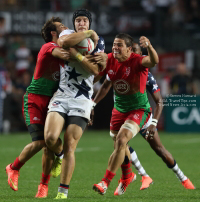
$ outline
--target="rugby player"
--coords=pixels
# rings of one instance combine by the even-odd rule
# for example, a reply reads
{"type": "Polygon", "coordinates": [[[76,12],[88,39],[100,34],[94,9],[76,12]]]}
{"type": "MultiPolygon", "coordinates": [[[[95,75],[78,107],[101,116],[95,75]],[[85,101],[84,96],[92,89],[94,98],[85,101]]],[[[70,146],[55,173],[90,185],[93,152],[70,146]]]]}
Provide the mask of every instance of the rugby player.
{"type": "MultiPolygon", "coordinates": [[[[19,173],[22,166],[31,158],[43,148],[44,148],[42,159],[42,177],[40,185],[38,187],[38,191],[35,197],[40,198],[46,197],[48,193],[48,183],[50,179],[50,173],[52,165],[54,158],[54,153],[47,148],[45,144],[44,137],[44,126],[48,108],[49,101],[58,87],[60,75],[59,73],[60,69],[60,64],[64,64],[64,60],[69,60],[69,53],[63,49],[60,48],[57,43],[58,37],[61,32],[67,28],[61,23],[61,19],[57,17],[53,17],[46,22],[41,31],[42,36],[46,43],[42,46],[38,54],[35,68],[33,77],[30,85],[27,89],[25,95],[24,93],[22,110],[27,127],[32,139],[32,142],[24,147],[24,148],[18,157],[11,164],[7,165],[6,170],[8,177],[8,184],[14,191],[18,191],[18,183],[19,173]]],[[[62,149],[56,154],[62,155],[62,149]]]]}
{"type": "MultiPolygon", "coordinates": [[[[62,147],[62,144],[59,137],[65,122],[66,128],[64,136],[64,144],[63,148],[64,152],[64,157],[62,163],[60,185],[58,189],[58,193],[55,199],[67,199],[69,186],[75,165],[75,157],[74,153],[77,145],[90,118],[90,113],[93,106],[93,102],[91,99],[93,92],[93,85],[94,75],[96,75],[100,72],[102,67],[92,62],[76,50],[71,48],[85,38],[90,37],[95,41],[96,49],[100,52],[104,52],[104,42],[103,38],[98,36],[93,30],[89,30],[92,20],[91,13],[85,9],[79,9],[73,13],[73,21],[75,32],[67,30],[65,30],[60,34],[59,43],[63,48],[70,48],[70,57],[74,60],[70,60],[63,66],[61,66],[61,75],[59,87],[49,104],[49,109],[45,125],[45,141],[47,145],[52,151],[57,152],[58,149],[62,147]]],[[[105,53],[105,60],[107,59],[107,55],[105,53]]],[[[103,68],[105,68],[105,62],[103,68]]]]}

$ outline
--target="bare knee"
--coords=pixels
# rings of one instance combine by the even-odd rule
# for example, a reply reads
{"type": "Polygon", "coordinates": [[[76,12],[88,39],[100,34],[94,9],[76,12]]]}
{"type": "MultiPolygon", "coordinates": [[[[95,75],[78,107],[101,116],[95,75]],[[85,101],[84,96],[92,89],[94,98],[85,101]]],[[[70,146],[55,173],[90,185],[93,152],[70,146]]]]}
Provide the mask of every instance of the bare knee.
{"type": "Polygon", "coordinates": [[[56,136],[52,133],[49,131],[47,131],[45,137],[45,141],[46,145],[50,148],[54,146],[56,143],[58,138],[56,138],[56,136]]]}
{"type": "Polygon", "coordinates": [[[126,148],[127,140],[125,136],[123,135],[118,135],[116,138],[115,144],[115,148],[118,150],[125,149],[126,148]]]}

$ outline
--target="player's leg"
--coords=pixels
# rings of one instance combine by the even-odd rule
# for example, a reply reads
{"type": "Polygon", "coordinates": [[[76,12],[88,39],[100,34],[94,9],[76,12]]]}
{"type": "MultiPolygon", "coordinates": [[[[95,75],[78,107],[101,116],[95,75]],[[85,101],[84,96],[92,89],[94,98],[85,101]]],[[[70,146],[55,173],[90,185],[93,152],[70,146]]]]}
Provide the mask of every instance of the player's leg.
{"type": "Polygon", "coordinates": [[[121,169],[122,173],[121,177],[119,181],[119,183],[114,193],[114,195],[120,195],[124,194],[128,185],[132,182],[136,180],[136,175],[132,171],[130,157],[130,152],[128,146],[126,146],[125,157],[123,162],[121,166],[121,169]]]}
{"type": "Polygon", "coordinates": [[[46,198],[48,194],[48,184],[50,180],[50,174],[52,166],[54,159],[54,154],[50,149],[46,147],[46,144],[44,148],[43,146],[42,164],[42,174],[40,184],[38,186],[38,190],[35,196],[37,198],[46,198]]]}
{"type": "Polygon", "coordinates": [[[27,126],[32,139],[32,143],[26,145],[20,154],[15,160],[12,164],[10,164],[6,167],[6,171],[8,175],[8,183],[13,190],[18,190],[18,183],[19,171],[24,164],[33,156],[39,151],[42,149],[45,144],[44,139],[44,123],[46,115],[46,114],[41,112],[43,111],[40,107],[44,105],[47,106],[50,98],[46,96],[44,96],[42,100],[40,95],[26,93],[23,98],[23,103],[22,110],[25,120],[25,122],[27,126]]]}
{"type": "Polygon", "coordinates": [[[60,112],[52,111],[50,111],[47,115],[45,124],[44,133],[45,141],[48,148],[55,153],[58,154],[62,152],[63,148],[61,139],[59,137],[61,133],[65,122],[65,117],[64,119],[65,114],[60,112]]]}
{"type": "Polygon", "coordinates": [[[191,181],[187,178],[179,167],[178,165],[171,154],[163,145],[160,139],[158,132],[156,131],[154,135],[153,139],[148,138],[147,140],[151,147],[156,153],[157,155],[161,157],[164,162],[165,162],[168,167],[169,168],[173,170],[173,171],[181,182],[182,182],[182,185],[187,189],[195,189],[195,188],[191,181]]]}
{"type": "MultiPolygon", "coordinates": [[[[94,184],[93,189],[101,194],[105,194],[107,189],[107,188],[115,175],[115,174],[118,169],[123,163],[125,160],[130,166],[129,158],[125,159],[127,146],[128,141],[137,134],[139,130],[139,126],[134,121],[128,120],[121,126],[121,127],[118,134],[117,133],[116,139],[115,148],[109,160],[109,163],[105,174],[104,177],[100,183],[96,184],[94,184]]],[[[122,186],[126,189],[126,188],[131,181],[133,177],[132,178],[132,168],[128,169],[128,174],[130,174],[131,176],[130,180],[125,180],[122,186]]],[[[123,194],[125,191],[121,192],[123,193],[117,194],[119,195],[123,194]]]]}
{"type": "Polygon", "coordinates": [[[138,172],[142,177],[142,184],[140,188],[140,190],[143,190],[148,188],[153,182],[152,178],[150,178],[150,177],[146,172],[139,160],[137,155],[135,151],[132,147],[129,147],[130,152],[131,156],[131,161],[134,166],[138,172]]]}
{"type": "Polygon", "coordinates": [[[67,127],[66,131],[64,135],[64,147],[63,145],[64,151],[64,157],[62,163],[62,169],[60,181],[60,185],[58,189],[58,193],[56,199],[65,198],[67,198],[69,186],[70,186],[70,182],[74,171],[75,165],[75,150],[78,143],[87,125],[88,121],[86,118],[75,116],[69,116],[67,122],[67,127]]]}

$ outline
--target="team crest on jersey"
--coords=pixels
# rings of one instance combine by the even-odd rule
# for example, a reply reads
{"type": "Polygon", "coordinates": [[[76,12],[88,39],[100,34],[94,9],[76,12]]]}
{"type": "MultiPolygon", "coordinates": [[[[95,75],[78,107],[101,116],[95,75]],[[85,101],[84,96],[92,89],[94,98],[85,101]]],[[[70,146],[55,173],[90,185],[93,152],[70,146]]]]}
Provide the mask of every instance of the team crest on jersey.
{"type": "Polygon", "coordinates": [[[59,105],[61,103],[58,101],[56,101],[51,104],[55,107],[59,105]]]}
{"type": "Polygon", "coordinates": [[[130,67],[127,67],[125,73],[126,76],[129,76],[130,72],[130,67]]]}
{"type": "Polygon", "coordinates": [[[114,75],[114,71],[113,70],[109,70],[108,73],[108,74],[113,75],[114,75]]]}
{"type": "Polygon", "coordinates": [[[53,80],[56,81],[60,80],[60,73],[61,72],[57,71],[53,73],[52,76],[53,80]]]}
{"type": "Polygon", "coordinates": [[[130,90],[130,86],[129,83],[122,79],[118,80],[117,79],[114,83],[114,88],[116,92],[120,94],[124,94],[128,92],[130,90]]]}

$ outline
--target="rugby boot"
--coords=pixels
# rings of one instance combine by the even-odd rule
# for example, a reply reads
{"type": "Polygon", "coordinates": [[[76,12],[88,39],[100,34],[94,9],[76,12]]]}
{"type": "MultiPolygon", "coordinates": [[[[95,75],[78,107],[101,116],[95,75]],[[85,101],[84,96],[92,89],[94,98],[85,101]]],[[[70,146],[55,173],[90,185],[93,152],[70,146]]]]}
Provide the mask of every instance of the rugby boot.
{"type": "Polygon", "coordinates": [[[60,175],[61,171],[61,169],[62,159],[61,159],[58,157],[56,157],[52,166],[51,172],[51,176],[55,178],[60,175]]]}
{"type": "Polygon", "coordinates": [[[186,189],[196,189],[196,187],[194,187],[194,186],[190,180],[188,179],[187,179],[183,181],[182,184],[186,189]]]}
{"type": "Polygon", "coordinates": [[[36,195],[35,194],[35,198],[46,198],[48,194],[48,185],[42,184],[40,182],[40,185],[38,185],[38,191],[36,195]]]}
{"type": "Polygon", "coordinates": [[[108,187],[107,183],[104,181],[99,182],[101,183],[95,184],[93,186],[93,190],[94,190],[100,194],[103,195],[105,194],[108,187]]]}
{"type": "Polygon", "coordinates": [[[19,190],[18,189],[18,184],[19,172],[18,170],[14,170],[11,168],[11,164],[10,164],[6,166],[6,172],[8,176],[8,183],[10,187],[11,188],[15,191],[19,190]]]}
{"type": "Polygon", "coordinates": [[[67,199],[67,197],[64,193],[58,192],[57,196],[53,199],[67,199]]]}
{"type": "Polygon", "coordinates": [[[136,180],[136,174],[132,173],[132,176],[129,178],[124,180],[120,179],[119,182],[119,184],[114,193],[114,195],[121,195],[125,193],[126,189],[130,183],[136,180]]]}
{"type": "Polygon", "coordinates": [[[150,184],[154,183],[153,182],[153,180],[148,176],[142,176],[142,184],[140,188],[140,190],[143,190],[149,188],[150,184]]]}

